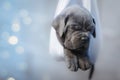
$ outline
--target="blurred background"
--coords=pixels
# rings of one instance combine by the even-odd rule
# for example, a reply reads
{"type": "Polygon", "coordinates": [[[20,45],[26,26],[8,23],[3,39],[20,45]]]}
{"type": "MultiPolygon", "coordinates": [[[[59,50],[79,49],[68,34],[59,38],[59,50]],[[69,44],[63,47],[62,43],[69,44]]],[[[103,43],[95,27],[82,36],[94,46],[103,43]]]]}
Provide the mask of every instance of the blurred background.
{"type": "MultiPolygon", "coordinates": [[[[51,22],[53,18],[58,1],[59,0],[0,0],[0,80],[87,80],[88,72],[84,72],[79,70],[78,72],[73,72],[69,71],[64,63],[65,62],[58,62],[53,59],[49,53],[49,42],[50,28],[51,22]]],[[[120,68],[119,70],[120,64],[120,33],[120,26],[119,28],[120,22],[120,11],[119,6],[120,0],[98,0],[98,5],[101,23],[102,32],[103,36],[103,44],[101,53],[98,58],[96,65],[96,69],[95,73],[93,77],[93,80],[120,80],[120,68]]]]}

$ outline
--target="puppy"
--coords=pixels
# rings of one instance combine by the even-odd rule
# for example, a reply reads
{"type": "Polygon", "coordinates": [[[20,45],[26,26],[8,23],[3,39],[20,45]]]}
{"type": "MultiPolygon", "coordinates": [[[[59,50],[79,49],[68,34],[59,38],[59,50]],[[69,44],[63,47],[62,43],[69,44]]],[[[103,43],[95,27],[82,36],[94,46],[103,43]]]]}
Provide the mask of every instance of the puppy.
{"type": "MultiPolygon", "coordinates": [[[[90,35],[92,35],[94,37],[96,36],[95,31],[95,22],[91,15],[90,14],[86,9],[82,8],[78,7],[80,6],[74,5],[76,6],[72,6],[67,8],[56,18],[55,19],[52,24],[53,27],[55,28],[58,39],[64,48],[64,52],[68,59],[68,63],[71,63],[71,64],[69,64],[71,70],[72,70],[76,71],[78,67],[79,66],[82,70],[86,70],[89,69],[91,64],[89,60],[88,51],[90,39],[90,35]],[[78,57],[79,55],[79,65],[77,67],[73,66],[71,66],[72,64],[71,61],[70,61],[72,57],[69,55],[74,55],[78,57]]],[[[76,63],[76,60],[75,61],[76,63]]]]}
{"type": "Polygon", "coordinates": [[[93,17],[91,15],[85,8],[75,5],[71,6],[66,8],[53,20],[52,25],[54,28],[56,32],[57,36],[58,39],[61,44],[64,48],[65,61],[66,61],[68,68],[72,71],[77,71],[79,67],[82,70],[89,70],[87,69],[91,68],[90,76],[90,78],[93,71],[94,67],[94,66],[89,57],[88,51],[89,53],[89,48],[91,36],[95,38],[96,36],[95,25],[95,21],[93,17]]]}

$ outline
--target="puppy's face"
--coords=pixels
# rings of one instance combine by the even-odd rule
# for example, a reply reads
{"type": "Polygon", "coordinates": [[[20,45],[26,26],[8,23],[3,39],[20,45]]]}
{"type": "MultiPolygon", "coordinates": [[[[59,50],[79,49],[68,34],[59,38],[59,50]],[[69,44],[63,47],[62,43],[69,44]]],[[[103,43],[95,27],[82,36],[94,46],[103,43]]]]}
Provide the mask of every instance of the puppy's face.
{"type": "Polygon", "coordinates": [[[62,37],[64,38],[64,45],[67,49],[76,50],[82,50],[83,52],[88,50],[89,46],[90,38],[91,34],[94,38],[95,36],[95,25],[94,21],[92,17],[88,17],[87,19],[87,16],[82,16],[78,14],[72,14],[66,17],[67,18],[65,24],[66,22],[66,26],[64,28],[64,32],[62,37]]]}

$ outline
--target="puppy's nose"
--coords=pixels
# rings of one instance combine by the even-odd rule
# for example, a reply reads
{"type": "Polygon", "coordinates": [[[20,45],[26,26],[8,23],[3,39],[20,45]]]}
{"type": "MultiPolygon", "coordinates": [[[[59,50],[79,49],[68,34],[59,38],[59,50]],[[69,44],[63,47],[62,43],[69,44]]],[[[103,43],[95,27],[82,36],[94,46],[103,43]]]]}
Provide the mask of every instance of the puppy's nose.
{"type": "Polygon", "coordinates": [[[81,37],[81,40],[84,41],[88,40],[90,38],[86,37],[81,37]]]}

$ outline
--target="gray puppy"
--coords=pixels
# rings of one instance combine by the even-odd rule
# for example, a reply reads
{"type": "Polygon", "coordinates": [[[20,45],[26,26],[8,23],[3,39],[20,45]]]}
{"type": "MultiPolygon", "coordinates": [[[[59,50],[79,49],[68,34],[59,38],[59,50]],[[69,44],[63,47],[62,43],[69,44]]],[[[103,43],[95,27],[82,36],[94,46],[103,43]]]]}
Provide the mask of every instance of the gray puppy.
{"type": "Polygon", "coordinates": [[[64,48],[65,60],[69,69],[72,71],[77,71],[79,67],[82,70],[88,70],[89,68],[93,68],[92,69],[90,73],[90,77],[92,73],[94,67],[89,57],[88,53],[89,47],[91,36],[91,34],[94,38],[96,37],[95,26],[95,22],[92,16],[91,15],[86,9],[76,5],[68,7],[65,9],[64,9],[62,13],[61,13],[53,20],[52,25],[54,28],[56,32],[57,36],[58,39],[61,44],[64,48]]]}

